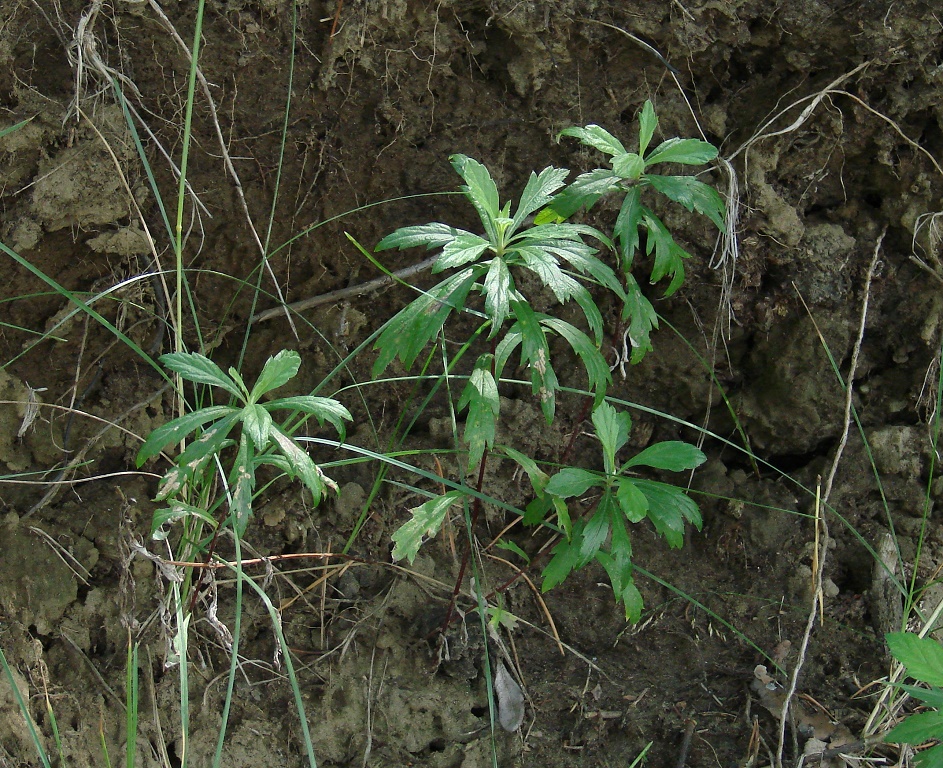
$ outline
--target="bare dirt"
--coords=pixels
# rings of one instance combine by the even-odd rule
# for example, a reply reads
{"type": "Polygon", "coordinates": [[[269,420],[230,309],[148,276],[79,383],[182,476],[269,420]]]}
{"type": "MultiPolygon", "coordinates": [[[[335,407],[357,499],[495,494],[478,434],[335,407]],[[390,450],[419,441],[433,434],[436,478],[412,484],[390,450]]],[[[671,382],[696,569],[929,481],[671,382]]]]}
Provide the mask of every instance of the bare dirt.
{"type": "MultiPolygon", "coordinates": [[[[506,195],[519,191],[529,171],[553,164],[583,172],[597,159],[555,135],[566,126],[597,123],[628,139],[643,100],[653,99],[663,136],[704,134],[731,163],[740,182],[739,256],[729,296],[723,293],[728,270],[712,267],[715,236],[704,220],[675,210],[665,220],[692,255],[684,289],[656,307],[667,321],[654,338],[655,353],[616,384],[613,394],[652,410],[635,413],[634,447],[665,438],[697,439],[695,423],[730,441],[705,440],[709,461],[691,480],[706,521],[677,552],[642,527],[633,540],[647,612],[639,626],[627,625],[600,573],[588,568],[545,597],[547,614],[523,579],[504,593],[505,606],[523,620],[509,637],[528,702],[522,729],[495,737],[499,766],[628,766],[650,740],[649,766],[676,766],[688,728],[687,766],[767,765],[779,725],[751,684],[756,664],[792,669],[811,604],[815,486],[827,475],[843,430],[843,392],[824,347],[846,375],[858,327],[867,267],[883,234],[853,398],[880,475],[905,563],[913,560],[931,466],[928,433],[943,306],[939,210],[943,178],[943,14],[930,2],[684,2],[388,0],[329,2],[212,1],[207,4],[200,61],[249,214],[263,238],[277,189],[272,245],[322,222],[269,261],[288,302],[344,288],[378,275],[343,234],[370,246],[398,226],[435,220],[473,225],[459,197],[418,197],[342,214],[372,202],[457,188],[447,157],[459,151],[485,162],[506,195]],[[288,140],[279,156],[295,28],[288,140]],[[732,411],[761,464],[746,459],[732,411]]],[[[162,575],[128,543],[147,540],[156,476],[132,471],[139,438],[172,416],[161,381],[143,360],[5,253],[0,342],[0,461],[10,482],[0,484],[0,644],[50,753],[53,747],[47,701],[55,712],[66,765],[103,765],[102,739],[114,760],[122,753],[127,626],[142,640],[140,766],[181,764],[177,682],[158,617],[162,575]],[[31,395],[44,404],[30,430],[18,435],[31,395]],[[44,486],[69,461],[76,484],[44,486]]],[[[116,78],[152,133],[140,138],[166,200],[173,200],[174,176],[157,143],[179,162],[188,62],[153,5],[141,0],[89,4],[65,0],[0,6],[0,104],[3,126],[30,122],[0,139],[0,241],[60,284],[89,298],[117,286],[96,308],[152,357],[169,350],[161,286],[139,276],[151,267],[149,235],[168,269],[167,238],[131,133],[104,73],[116,78]]],[[[409,574],[390,566],[390,537],[417,499],[385,485],[354,545],[362,561],[284,563],[269,588],[295,656],[319,765],[474,767],[492,765],[480,632],[473,614],[450,629],[447,661],[425,637],[440,619],[459,567],[446,536],[427,545],[409,574]]],[[[854,427],[832,491],[824,621],[814,630],[799,687],[853,734],[860,734],[875,691],[860,691],[887,669],[872,552],[890,525],[865,451],[854,427]]],[[[259,253],[237,188],[224,166],[208,103],[198,91],[188,179],[203,207],[187,209],[195,313],[187,341],[227,365],[237,362],[249,317],[275,300],[253,307],[239,283],[256,280],[259,253]]],[[[225,766],[303,765],[297,718],[266,613],[250,598],[225,766]]],[[[332,468],[342,498],[314,510],[293,487],[277,485],[259,500],[247,540],[260,555],[337,551],[353,529],[377,467],[332,468]]],[[[249,378],[275,349],[297,348],[304,360],[298,391],[311,391],[335,365],[340,347],[352,349],[410,297],[398,288],[313,310],[297,342],[283,317],[254,324],[245,353],[249,378]]],[[[190,765],[208,765],[218,732],[228,660],[202,606],[193,622],[190,765]]],[[[559,458],[582,413],[581,401],[563,399],[553,431],[523,399],[504,425],[544,460],[559,458]]],[[[39,765],[7,680],[0,676],[0,766],[39,765]]],[[[360,426],[372,412],[382,441],[405,394],[388,387],[347,403],[360,426]]],[[[943,554],[943,536],[933,513],[917,578],[926,580],[943,554]]],[[[163,10],[183,40],[192,41],[196,4],[167,2],[163,10]]],[[[434,406],[412,444],[445,447],[434,406]]],[[[526,503],[523,487],[496,468],[490,482],[515,503],[526,503]]],[[[493,513],[477,533],[485,545],[508,521],[493,513]]],[[[345,382],[369,380],[370,353],[359,356],[345,382]]],[[[220,619],[232,620],[232,584],[219,584],[220,619]]],[[[488,581],[501,584],[513,572],[487,558],[488,581]]],[[[409,251],[387,257],[393,270],[423,258],[409,251]]],[[[354,426],[350,441],[370,446],[370,429],[354,426]]],[[[589,222],[611,227],[614,211],[601,208],[589,222]]],[[[582,437],[577,445],[591,466],[594,445],[582,437]]],[[[724,188],[728,177],[717,169],[703,178],[724,188]]]]}

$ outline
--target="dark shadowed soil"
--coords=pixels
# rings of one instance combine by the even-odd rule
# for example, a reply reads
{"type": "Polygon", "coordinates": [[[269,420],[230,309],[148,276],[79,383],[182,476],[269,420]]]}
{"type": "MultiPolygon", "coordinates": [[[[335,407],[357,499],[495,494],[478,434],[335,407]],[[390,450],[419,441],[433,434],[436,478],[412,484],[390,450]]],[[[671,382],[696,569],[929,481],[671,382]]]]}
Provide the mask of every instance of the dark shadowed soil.
{"type": "MultiPolygon", "coordinates": [[[[929,431],[943,318],[941,207],[943,144],[943,13],[931,2],[559,0],[352,0],[329,2],[210,0],[205,13],[200,61],[216,111],[197,84],[188,180],[186,263],[196,312],[187,319],[186,344],[206,350],[225,367],[243,359],[248,380],[277,349],[298,349],[304,364],[293,389],[307,393],[414,294],[399,286],[306,310],[296,338],[282,315],[248,323],[277,302],[275,284],[290,303],[358,284],[380,275],[344,234],[370,247],[398,226],[440,220],[475,226],[460,196],[420,196],[364,208],[381,200],[457,189],[448,156],[459,151],[485,162],[505,196],[518,195],[529,173],[552,164],[583,172],[599,162],[594,153],[555,138],[564,127],[597,123],[630,142],[643,101],[654,101],[661,138],[701,135],[721,148],[721,159],[703,178],[729,194],[732,177],[739,184],[738,256],[721,261],[709,221],[681,210],[664,210],[665,221],[691,255],[684,287],[668,301],[639,278],[664,320],[649,358],[618,376],[612,395],[638,405],[631,447],[665,439],[700,440],[709,460],[690,480],[706,522],[675,552],[643,525],[632,540],[646,611],[639,625],[627,625],[601,570],[588,568],[543,597],[520,578],[500,598],[520,622],[505,638],[528,699],[522,728],[495,732],[497,763],[502,766],[629,766],[649,742],[651,767],[769,765],[780,725],[754,667],[792,671],[813,601],[815,486],[824,488],[844,429],[844,390],[829,358],[846,377],[858,331],[868,266],[879,248],[853,397],[891,516],[854,423],[831,490],[823,614],[811,637],[797,691],[842,727],[815,729],[827,746],[861,734],[887,663],[882,637],[892,608],[874,585],[875,553],[893,523],[904,564],[913,564],[925,505],[939,502],[943,485],[932,483],[929,431]],[[260,278],[258,238],[273,254],[260,278]],[[226,168],[214,121],[242,186],[226,168]]],[[[47,701],[53,708],[67,766],[104,765],[103,739],[113,762],[123,759],[125,659],[129,632],[142,642],[139,765],[181,765],[178,677],[158,608],[166,593],[164,574],[131,543],[168,555],[149,535],[159,463],[134,471],[140,438],[175,414],[162,381],[145,360],[5,252],[0,307],[0,473],[18,481],[0,483],[0,645],[49,752],[55,752],[47,701]],[[20,433],[30,396],[44,404],[30,428],[20,433]]],[[[159,208],[109,75],[137,109],[139,140],[168,206],[175,206],[176,176],[159,146],[179,164],[189,64],[167,23],[191,46],[196,3],[166,2],[123,0],[108,3],[0,2],[0,126],[30,121],[0,139],[0,241],[41,272],[85,299],[151,357],[171,350],[164,285],[139,275],[174,266],[159,208]]],[[[426,544],[411,569],[391,567],[391,536],[419,498],[388,482],[373,501],[352,549],[358,560],[284,559],[268,584],[296,663],[319,766],[479,767],[493,764],[481,633],[474,611],[448,629],[446,654],[427,638],[441,623],[459,569],[460,527],[426,544]]],[[[304,765],[298,717],[264,606],[247,597],[242,627],[241,665],[224,766],[304,765]]],[[[253,556],[338,552],[357,524],[379,468],[359,463],[331,468],[342,495],[315,508],[296,485],[276,481],[258,500],[246,544],[253,556]]],[[[192,616],[189,765],[210,765],[220,723],[229,660],[202,603],[192,616]]],[[[564,395],[548,430],[534,402],[509,400],[502,428],[540,460],[559,461],[583,415],[583,400],[564,395]]],[[[354,413],[351,444],[384,447],[411,385],[346,389],[337,395],[354,413]]],[[[0,675],[0,767],[40,765],[6,677],[0,675]]],[[[449,448],[448,411],[435,400],[405,443],[406,448],[449,448]]],[[[496,460],[490,467],[488,492],[525,506],[528,487],[496,460]]],[[[917,583],[926,583],[943,557],[943,537],[934,511],[923,542],[917,583]]],[[[496,587],[512,577],[507,551],[483,549],[484,578],[496,587]]],[[[369,379],[374,352],[366,351],[320,395],[369,379]]],[[[510,520],[491,510],[475,532],[484,549],[510,520]]],[[[218,618],[232,625],[234,588],[220,578],[218,618]]],[[[574,443],[579,462],[595,468],[597,446],[585,435],[574,443]]],[[[409,267],[425,253],[383,253],[389,269],[409,267]]],[[[547,542],[515,528],[509,535],[531,553],[547,542]]],[[[586,221],[610,229],[617,211],[602,205],[586,221]]],[[[794,738],[800,749],[810,734],[801,717],[794,738]]],[[[264,567],[246,567],[262,584],[264,567]]],[[[786,764],[797,763],[790,736],[786,764]]]]}

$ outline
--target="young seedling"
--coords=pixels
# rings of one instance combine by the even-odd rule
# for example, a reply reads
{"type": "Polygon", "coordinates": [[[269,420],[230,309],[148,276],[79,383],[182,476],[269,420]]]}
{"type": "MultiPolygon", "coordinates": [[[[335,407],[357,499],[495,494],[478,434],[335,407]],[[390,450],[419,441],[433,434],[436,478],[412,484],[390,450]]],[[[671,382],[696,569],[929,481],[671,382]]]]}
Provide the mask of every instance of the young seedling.
{"type": "Polygon", "coordinates": [[[228,476],[231,514],[226,522],[232,525],[239,536],[244,533],[250,518],[256,471],[262,465],[272,465],[292,478],[299,478],[312,494],[317,505],[327,489],[337,490],[336,485],[327,477],[289,433],[285,424],[276,423],[271,414],[276,411],[295,411],[314,417],[322,424],[327,420],[344,437],[344,421],[352,418],[347,408],[330,398],[303,395],[262,401],[264,396],[288,382],[300,368],[300,357],[296,351],[281,351],[267,360],[253,388],[249,390],[238,371],[232,368],[226,374],[210,359],[200,353],[172,353],[161,356],[160,362],[189,382],[211,386],[226,392],[238,405],[207,406],[170,421],[152,432],[137,455],[138,467],[167,447],[197,435],[175,460],[175,466],[166,473],[159,484],[156,500],[169,502],[171,506],[155,511],[151,532],[157,538],[166,538],[166,525],[182,518],[195,517],[216,527],[215,521],[204,506],[187,503],[189,498],[202,496],[201,491],[212,484],[216,467],[210,462],[238,442],[229,436],[241,424],[236,455],[228,476]]]}

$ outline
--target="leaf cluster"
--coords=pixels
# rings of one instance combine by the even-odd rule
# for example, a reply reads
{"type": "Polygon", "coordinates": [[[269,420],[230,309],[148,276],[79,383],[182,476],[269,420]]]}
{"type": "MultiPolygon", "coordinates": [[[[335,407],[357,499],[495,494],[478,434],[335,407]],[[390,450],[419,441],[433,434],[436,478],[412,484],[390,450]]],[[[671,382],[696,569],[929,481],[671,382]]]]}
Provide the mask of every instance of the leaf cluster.
{"type": "Polygon", "coordinates": [[[238,371],[231,367],[225,374],[216,363],[200,353],[171,353],[160,356],[161,363],[187,381],[217,388],[228,394],[236,405],[219,405],[203,407],[166,423],[151,433],[137,454],[138,467],[173,444],[194,438],[175,459],[173,468],[166,473],[159,483],[156,501],[171,501],[171,506],[155,513],[151,531],[159,538],[163,533],[163,526],[183,517],[195,516],[215,525],[205,508],[186,502],[190,495],[208,484],[213,471],[211,461],[229,447],[238,446],[229,477],[231,523],[241,536],[250,518],[256,468],[270,464],[293,478],[299,478],[311,492],[317,505],[328,488],[337,491],[336,486],[292,437],[285,425],[276,423],[271,414],[276,411],[289,411],[315,417],[321,424],[328,421],[343,437],[344,421],[352,418],[347,409],[335,399],[313,396],[294,396],[262,401],[264,396],[287,383],[299,371],[300,359],[298,352],[283,350],[267,360],[254,386],[249,390],[238,371]],[[230,437],[237,426],[242,426],[238,438],[230,437]]]}
{"type": "Polygon", "coordinates": [[[642,598],[633,581],[632,549],[628,523],[637,524],[648,519],[673,549],[683,547],[685,523],[690,523],[700,530],[702,519],[697,504],[681,489],[672,485],[633,476],[630,471],[640,467],[671,471],[683,471],[696,468],[706,460],[705,455],[692,445],[679,441],[657,442],[620,464],[616,456],[628,441],[632,425],[630,416],[603,401],[592,413],[592,422],[603,453],[603,472],[596,472],[577,467],[566,467],[551,476],[542,471],[533,460],[507,447],[504,451],[526,471],[535,493],[535,498],[527,508],[523,523],[530,525],[546,524],[548,514],[555,514],[562,537],[553,550],[552,557],[542,573],[542,590],[546,592],[561,582],[573,571],[595,560],[604,567],[610,579],[616,601],[623,604],[629,620],[638,621],[642,608],[642,598]],[[591,492],[593,498],[589,512],[575,515],[569,506],[591,492]]]}
{"type": "MultiPolygon", "coordinates": [[[[943,740],[943,649],[937,640],[908,632],[886,634],[886,639],[892,655],[907,668],[909,676],[920,682],[924,683],[926,687],[902,684],[896,686],[931,709],[911,715],[885,735],[886,742],[918,746],[931,740],[943,740]]],[[[914,762],[917,768],[938,768],[943,765],[943,743],[915,754],[914,762]]]]}

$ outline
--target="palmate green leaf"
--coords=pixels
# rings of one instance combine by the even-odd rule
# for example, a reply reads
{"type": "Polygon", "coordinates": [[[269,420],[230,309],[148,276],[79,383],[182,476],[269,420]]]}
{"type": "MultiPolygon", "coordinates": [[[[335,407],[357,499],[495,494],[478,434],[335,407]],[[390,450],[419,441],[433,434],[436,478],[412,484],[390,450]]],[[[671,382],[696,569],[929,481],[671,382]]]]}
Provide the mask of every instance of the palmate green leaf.
{"type": "Polygon", "coordinates": [[[558,134],[558,139],[563,136],[578,138],[584,145],[590,146],[608,155],[617,155],[626,154],[626,149],[618,139],[606,130],[595,124],[591,124],[584,127],[573,127],[565,129],[558,134]]]}
{"type": "Polygon", "coordinates": [[[569,169],[559,169],[551,167],[547,167],[538,175],[532,172],[521,196],[520,202],[513,218],[512,229],[516,230],[523,223],[527,216],[551,202],[554,193],[562,187],[569,173],[569,169]]]}
{"type": "Polygon", "coordinates": [[[665,441],[651,445],[624,463],[621,469],[622,472],[632,467],[643,466],[672,471],[683,471],[693,469],[703,464],[706,460],[705,454],[691,444],[679,441],[665,441]]]}
{"type": "Polygon", "coordinates": [[[245,400],[245,395],[232,379],[223,372],[216,363],[200,353],[192,352],[175,352],[162,355],[158,358],[164,366],[178,374],[188,381],[220,387],[240,400],[245,400]]]}
{"type": "Polygon", "coordinates": [[[485,450],[493,447],[496,433],[496,428],[500,407],[497,384],[491,372],[492,355],[482,355],[477,362],[476,366],[468,380],[458,403],[458,411],[461,412],[467,405],[468,411],[464,433],[464,439],[469,448],[467,472],[471,472],[479,465],[485,450]]]}
{"type": "Polygon", "coordinates": [[[445,246],[460,236],[472,234],[466,231],[458,229],[443,223],[434,222],[422,225],[417,225],[400,228],[383,238],[374,249],[378,251],[394,248],[402,250],[415,247],[424,246],[428,249],[445,246]]]}
{"type": "Polygon", "coordinates": [[[631,273],[626,273],[626,286],[623,319],[629,319],[629,337],[632,348],[631,361],[634,364],[640,361],[646,353],[652,350],[650,336],[651,330],[659,328],[657,314],[652,304],[644,295],[634,277],[631,273]]]}
{"type": "Polygon", "coordinates": [[[564,499],[583,495],[588,489],[592,487],[605,485],[605,480],[598,474],[576,467],[566,467],[559,472],[551,476],[545,487],[544,492],[564,499]]]}
{"type": "Polygon", "coordinates": [[[487,234],[492,243],[498,243],[499,237],[495,220],[502,215],[497,188],[487,168],[477,161],[463,154],[458,154],[450,156],[450,161],[456,171],[466,183],[462,188],[477,211],[487,234]]]}
{"type": "Polygon", "coordinates": [[[709,162],[716,158],[718,152],[717,148],[707,142],[695,139],[671,138],[661,144],[645,158],[646,167],[657,163],[668,162],[690,165],[701,165],[709,162]]]}
{"type": "Polygon", "coordinates": [[[540,321],[543,326],[551,329],[566,340],[582,362],[587,373],[589,389],[595,393],[597,404],[601,401],[611,381],[611,373],[604,357],[588,336],[574,326],[557,318],[544,316],[540,321]]]}
{"type": "Polygon", "coordinates": [[[397,355],[408,369],[429,342],[438,332],[452,311],[463,307],[468,293],[475,281],[478,274],[474,268],[470,267],[449,277],[410,303],[391,320],[376,342],[375,347],[380,353],[373,369],[374,377],[379,376],[397,355]]]}
{"type": "Polygon", "coordinates": [[[636,479],[632,481],[636,488],[644,494],[649,503],[648,516],[658,532],[665,537],[671,548],[683,547],[684,527],[685,520],[689,521],[699,530],[702,524],[700,513],[696,503],[680,488],[666,484],[648,480],[636,479]]]}
{"type": "Polygon", "coordinates": [[[344,421],[352,421],[353,418],[348,409],[335,399],[324,397],[305,395],[277,399],[263,403],[263,407],[270,411],[277,410],[297,410],[307,414],[315,416],[320,424],[326,422],[330,423],[343,438],[345,434],[345,426],[344,421]]]}
{"type": "Polygon", "coordinates": [[[638,489],[633,481],[627,478],[619,478],[617,485],[616,497],[624,515],[628,521],[636,524],[647,518],[649,507],[648,498],[638,489]]]}
{"type": "Polygon", "coordinates": [[[159,501],[172,497],[181,492],[183,488],[195,475],[200,474],[212,457],[222,451],[231,441],[228,436],[242,415],[242,411],[235,411],[212,424],[177,457],[176,464],[160,481],[155,499],[159,501]]]}
{"type": "Polygon", "coordinates": [[[917,680],[939,687],[943,687],[943,649],[937,641],[928,637],[920,637],[913,633],[903,632],[885,634],[891,654],[907,668],[908,675],[917,680]]]}
{"type": "Polygon", "coordinates": [[[681,204],[689,211],[696,211],[708,217],[722,233],[726,230],[724,219],[725,213],[725,206],[723,200],[716,190],[692,176],[673,176],[645,175],[644,179],[655,189],[674,201],[681,204]]]}
{"type": "Polygon", "coordinates": [[[250,394],[250,402],[256,402],[264,394],[282,386],[297,374],[301,363],[300,355],[294,350],[283,350],[268,358],[250,394]]]}
{"type": "Polygon", "coordinates": [[[937,711],[929,711],[911,715],[885,735],[884,740],[889,743],[919,745],[932,739],[943,739],[943,712],[937,711]]]}
{"type": "Polygon", "coordinates": [[[658,123],[658,119],[655,113],[651,100],[646,100],[639,116],[640,131],[639,134],[639,154],[644,156],[646,152],[658,123]]]}
{"type": "Polygon", "coordinates": [[[526,246],[515,248],[514,254],[522,259],[526,268],[536,274],[544,285],[550,289],[560,303],[564,303],[575,295],[581,287],[577,281],[562,271],[555,257],[548,251],[539,247],[526,246]]]}
{"type": "Polygon", "coordinates": [[[255,486],[254,453],[247,436],[244,432],[240,440],[239,449],[230,476],[230,514],[235,533],[241,537],[245,532],[251,516],[253,495],[255,486]]]}
{"type": "Polygon", "coordinates": [[[432,272],[436,273],[446,269],[459,267],[476,260],[488,249],[491,244],[488,240],[470,233],[464,233],[445,245],[441,254],[433,265],[432,272]]]}
{"type": "Polygon", "coordinates": [[[491,262],[484,280],[483,287],[485,298],[485,311],[492,323],[492,328],[488,338],[493,338],[501,329],[510,312],[510,303],[515,294],[512,276],[503,258],[495,257],[491,262]]]}
{"type": "Polygon", "coordinates": [[[277,425],[273,425],[270,431],[270,437],[288,463],[290,478],[299,477],[312,494],[314,506],[318,505],[327,488],[337,491],[337,486],[328,478],[324,474],[305,451],[288,435],[281,430],[277,425]]]}
{"type": "Polygon", "coordinates": [[[614,237],[618,245],[624,272],[628,273],[631,269],[635,253],[640,244],[639,228],[647,211],[641,204],[640,187],[634,187],[627,192],[613,228],[614,237]]]}
{"type": "Polygon", "coordinates": [[[535,218],[535,224],[541,225],[552,222],[559,222],[567,219],[581,209],[590,210],[602,196],[619,189],[622,179],[610,169],[601,168],[579,175],[576,179],[554,198],[550,205],[535,218]]]}
{"type": "Polygon", "coordinates": [[[655,257],[650,280],[654,284],[667,275],[671,275],[672,279],[664,294],[665,298],[671,295],[682,285],[685,276],[683,260],[691,256],[676,243],[668,230],[656,215],[646,210],[644,217],[648,232],[647,251],[650,255],[654,249],[655,257]]]}
{"type": "Polygon", "coordinates": [[[610,404],[604,401],[595,407],[591,418],[603,451],[605,470],[607,474],[612,475],[616,474],[616,453],[627,443],[632,424],[629,413],[618,411],[610,404]]]}
{"type": "Polygon", "coordinates": [[[458,490],[453,490],[429,500],[421,505],[410,510],[412,517],[391,536],[395,544],[392,553],[393,560],[407,559],[412,564],[425,538],[435,536],[440,529],[446,513],[452,506],[462,503],[466,493],[458,490]]]}
{"type": "Polygon", "coordinates": [[[248,405],[244,410],[241,417],[244,431],[252,441],[257,451],[263,451],[269,443],[269,434],[272,423],[272,418],[269,412],[262,406],[258,404],[248,405]]]}
{"type": "Polygon", "coordinates": [[[211,406],[184,415],[164,424],[152,431],[138,452],[136,459],[136,464],[139,468],[146,461],[159,453],[167,446],[178,442],[201,427],[208,422],[214,421],[227,415],[238,413],[237,409],[229,406],[211,406]]]}

